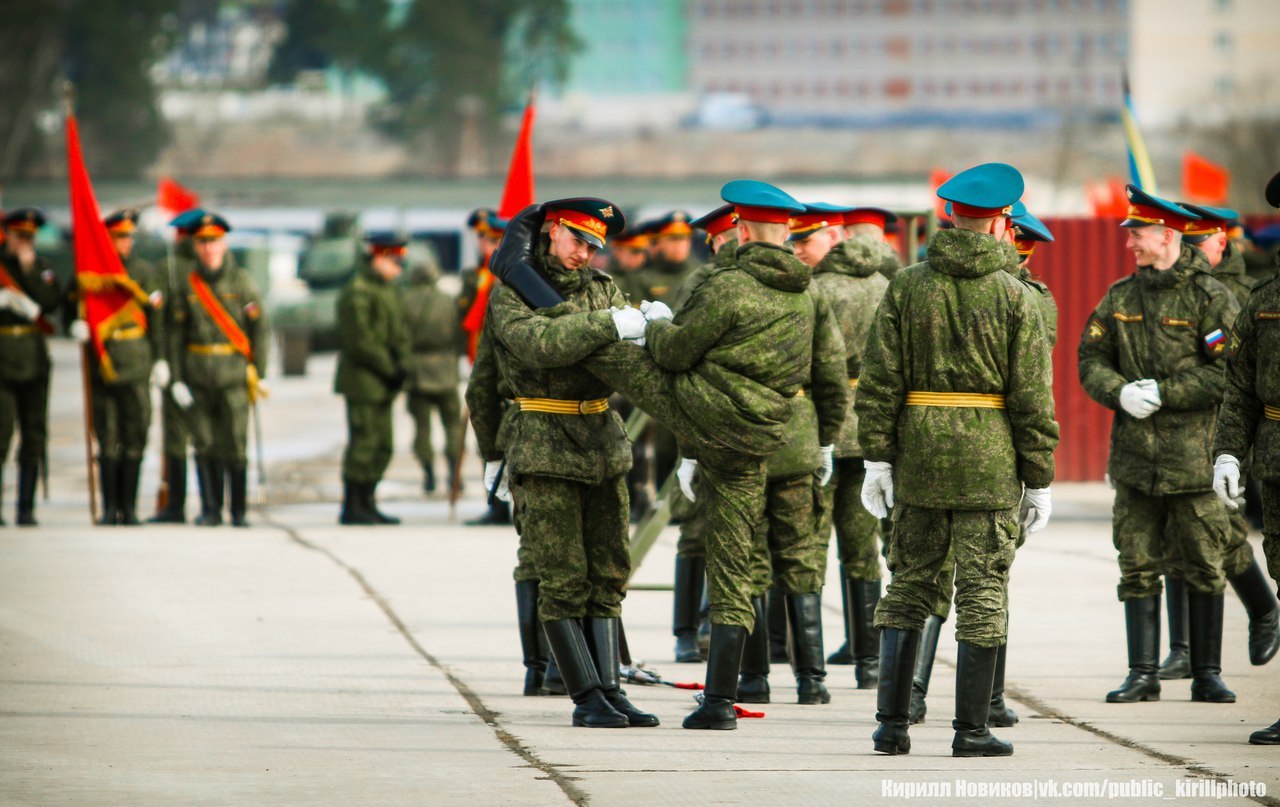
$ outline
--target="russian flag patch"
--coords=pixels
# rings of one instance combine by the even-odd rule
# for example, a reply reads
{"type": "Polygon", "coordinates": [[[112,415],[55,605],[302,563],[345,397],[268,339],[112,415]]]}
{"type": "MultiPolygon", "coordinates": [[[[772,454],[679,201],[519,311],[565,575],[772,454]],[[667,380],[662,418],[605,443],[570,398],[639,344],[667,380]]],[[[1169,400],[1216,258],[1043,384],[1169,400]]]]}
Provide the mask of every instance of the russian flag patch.
{"type": "Polygon", "coordinates": [[[1205,344],[1210,353],[1215,354],[1222,352],[1226,346],[1225,335],[1223,330],[1220,328],[1211,332],[1204,337],[1205,344]]]}

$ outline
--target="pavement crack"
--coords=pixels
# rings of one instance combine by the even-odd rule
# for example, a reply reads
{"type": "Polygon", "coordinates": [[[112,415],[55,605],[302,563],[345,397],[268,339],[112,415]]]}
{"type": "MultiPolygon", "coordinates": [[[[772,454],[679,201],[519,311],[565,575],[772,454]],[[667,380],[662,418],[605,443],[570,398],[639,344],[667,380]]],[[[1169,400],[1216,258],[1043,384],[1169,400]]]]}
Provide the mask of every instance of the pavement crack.
{"type": "Polygon", "coordinates": [[[506,729],[500,722],[500,713],[488,707],[480,696],[424,647],[414,636],[396,612],[360,571],[327,548],[308,540],[295,528],[274,520],[264,512],[266,525],[282,531],[299,546],[322,555],[346,572],[378,607],[414,652],[442,674],[467,703],[472,712],[489,726],[498,740],[510,751],[557,785],[569,800],[580,807],[590,804],[590,796],[577,785],[578,778],[564,774],[559,767],[540,758],[516,736],[506,729]]]}

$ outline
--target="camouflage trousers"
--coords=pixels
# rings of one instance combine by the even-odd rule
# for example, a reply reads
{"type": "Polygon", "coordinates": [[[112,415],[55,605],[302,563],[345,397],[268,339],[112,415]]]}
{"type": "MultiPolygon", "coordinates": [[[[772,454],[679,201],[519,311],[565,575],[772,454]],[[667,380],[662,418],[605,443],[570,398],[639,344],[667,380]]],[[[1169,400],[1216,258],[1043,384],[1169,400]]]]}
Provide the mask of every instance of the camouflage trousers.
{"type": "MultiPolygon", "coordinates": [[[[1252,565],[1254,558],[1252,547],[1248,539],[1250,530],[1250,526],[1243,507],[1227,514],[1229,524],[1227,541],[1223,554],[1223,568],[1225,576],[1229,579],[1240,575],[1252,565]]],[[[1245,487],[1246,481],[1242,474],[1241,487],[1245,487]]]]}
{"type": "Polygon", "coordinates": [[[100,458],[107,460],[140,460],[144,457],[152,409],[149,383],[145,382],[107,385],[96,377],[92,386],[93,427],[98,441],[100,458]]]}
{"type": "Polygon", "coordinates": [[[705,501],[702,495],[703,488],[700,474],[696,474],[693,483],[694,493],[698,498],[693,501],[688,500],[678,486],[674,487],[671,493],[671,507],[673,519],[679,519],[679,536],[677,542],[677,555],[686,558],[706,558],[706,522],[703,505],[705,501]]]}
{"type": "Polygon", "coordinates": [[[177,406],[168,390],[165,390],[161,397],[162,401],[161,411],[162,429],[162,451],[167,456],[185,462],[186,457],[191,440],[189,428],[187,424],[187,414],[177,406]]]}
{"type": "Polygon", "coordinates": [[[220,461],[234,467],[247,467],[247,447],[250,407],[247,385],[236,384],[228,387],[191,387],[193,402],[187,413],[188,423],[197,456],[220,461]]]}
{"type": "Polygon", "coordinates": [[[510,482],[514,506],[513,517],[539,583],[539,616],[542,622],[566,618],[619,617],[631,566],[628,544],[629,502],[624,473],[594,485],[565,479],[514,473],[510,482]]]}
{"type": "Polygon", "coordinates": [[[919,631],[940,599],[939,578],[950,554],[954,554],[955,568],[956,640],[982,647],[999,647],[1007,640],[1008,579],[1019,538],[1018,508],[994,511],[966,511],[923,508],[899,503],[892,512],[893,530],[889,540],[888,565],[892,577],[876,610],[874,626],[919,631]]]}
{"type": "Polygon", "coordinates": [[[1280,584],[1280,483],[1263,481],[1262,486],[1263,536],[1263,550],[1269,573],[1273,580],[1280,584]]]}
{"type": "MultiPolygon", "coordinates": [[[[937,596],[931,613],[946,622],[950,615],[952,603],[955,591],[955,560],[953,547],[948,553],[936,580],[937,596]]],[[[1020,524],[1018,537],[1015,548],[1021,548],[1026,538],[1026,531],[1020,524]]]]}
{"type": "Polygon", "coordinates": [[[768,480],[766,484],[764,514],[754,532],[752,547],[752,597],[759,597],[773,586],[782,594],[805,594],[821,592],[826,562],[827,542],[821,539],[816,528],[817,517],[815,499],[821,496],[813,473],[768,480]]]}
{"type": "Polygon", "coordinates": [[[393,452],[392,399],[381,402],[353,401],[348,400],[346,406],[348,437],[342,460],[342,474],[344,479],[360,483],[375,483],[381,480],[390,462],[393,452]]]}
{"type": "Polygon", "coordinates": [[[879,520],[869,513],[861,503],[861,486],[866,473],[862,457],[836,458],[832,477],[827,486],[820,489],[823,497],[818,533],[824,541],[828,539],[834,525],[838,553],[843,577],[859,580],[879,580],[882,575],[880,561],[881,553],[879,520]]]}
{"type": "Polygon", "coordinates": [[[44,461],[47,442],[48,402],[50,375],[46,373],[25,381],[17,382],[0,380],[0,466],[8,456],[16,424],[21,437],[17,458],[21,465],[38,465],[44,461]]]}
{"type": "Polygon", "coordinates": [[[1118,552],[1121,576],[1118,591],[1119,600],[1142,599],[1158,595],[1162,591],[1160,576],[1167,568],[1170,574],[1185,581],[1191,591],[1216,595],[1224,590],[1223,555],[1229,528],[1226,509],[1212,491],[1162,496],[1149,496],[1123,483],[1117,483],[1113,514],[1113,543],[1118,552]]]}
{"type": "Polygon", "coordinates": [[[435,454],[432,438],[432,411],[438,411],[445,437],[445,457],[450,460],[455,460],[460,456],[462,431],[461,406],[459,395],[455,388],[440,393],[426,393],[410,391],[407,395],[407,408],[415,423],[415,438],[413,444],[413,453],[421,465],[428,466],[434,464],[435,454]]]}
{"type": "Polygon", "coordinates": [[[733,452],[722,452],[706,449],[699,454],[699,473],[702,478],[702,492],[699,497],[706,523],[706,560],[707,592],[711,624],[742,626],[750,633],[754,624],[753,593],[753,549],[756,527],[764,517],[766,478],[763,459],[750,457],[733,452]]]}

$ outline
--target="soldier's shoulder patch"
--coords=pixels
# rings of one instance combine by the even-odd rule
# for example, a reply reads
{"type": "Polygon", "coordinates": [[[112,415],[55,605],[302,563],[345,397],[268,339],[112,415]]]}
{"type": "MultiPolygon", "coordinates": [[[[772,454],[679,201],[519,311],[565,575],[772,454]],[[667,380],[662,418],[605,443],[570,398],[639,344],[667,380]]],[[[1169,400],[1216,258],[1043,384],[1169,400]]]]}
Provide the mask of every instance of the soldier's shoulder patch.
{"type": "Polygon", "coordinates": [[[1090,319],[1086,329],[1085,337],[1087,342],[1091,343],[1095,343],[1106,337],[1107,329],[1100,319],[1095,316],[1090,319]]]}
{"type": "Polygon", "coordinates": [[[1229,358],[1235,358],[1238,354],[1242,344],[1241,340],[1236,332],[1232,330],[1228,339],[1228,343],[1225,354],[1229,358]]]}
{"type": "Polygon", "coordinates": [[[255,302],[251,301],[244,306],[245,314],[252,320],[258,319],[261,313],[259,305],[255,302]]]}
{"type": "Polygon", "coordinates": [[[52,269],[46,269],[41,274],[41,278],[43,282],[49,285],[55,284],[57,280],[56,275],[52,269]]]}
{"type": "Polygon", "coordinates": [[[1204,341],[1207,353],[1212,356],[1221,356],[1227,348],[1229,343],[1228,334],[1221,328],[1217,328],[1204,336],[1204,341]]]}

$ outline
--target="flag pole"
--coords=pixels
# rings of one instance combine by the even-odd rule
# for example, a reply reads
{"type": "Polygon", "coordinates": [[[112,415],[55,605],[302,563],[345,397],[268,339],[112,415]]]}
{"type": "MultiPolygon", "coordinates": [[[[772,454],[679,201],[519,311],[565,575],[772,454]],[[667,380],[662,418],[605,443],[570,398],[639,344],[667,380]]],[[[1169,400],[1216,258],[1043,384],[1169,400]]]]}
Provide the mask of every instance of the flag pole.
{"type": "MultiPolygon", "coordinates": [[[[97,493],[97,480],[94,470],[93,444],[94,424],[89,351],[89,345],[81,345],[81,374],[84,415],[84,427],[89,503],[91,522],[96,524],[98,518],[97,493]]],[[[66,120],[74,117],[75,87],[68,81],[63,84],[63,97],[66,120]]],[[[83,298],[79,302],[80,310],[78,316],[84,317],[83,298]]],[[[73,221],[73,226],[87,226],[84,222],[73,221]]]]}

